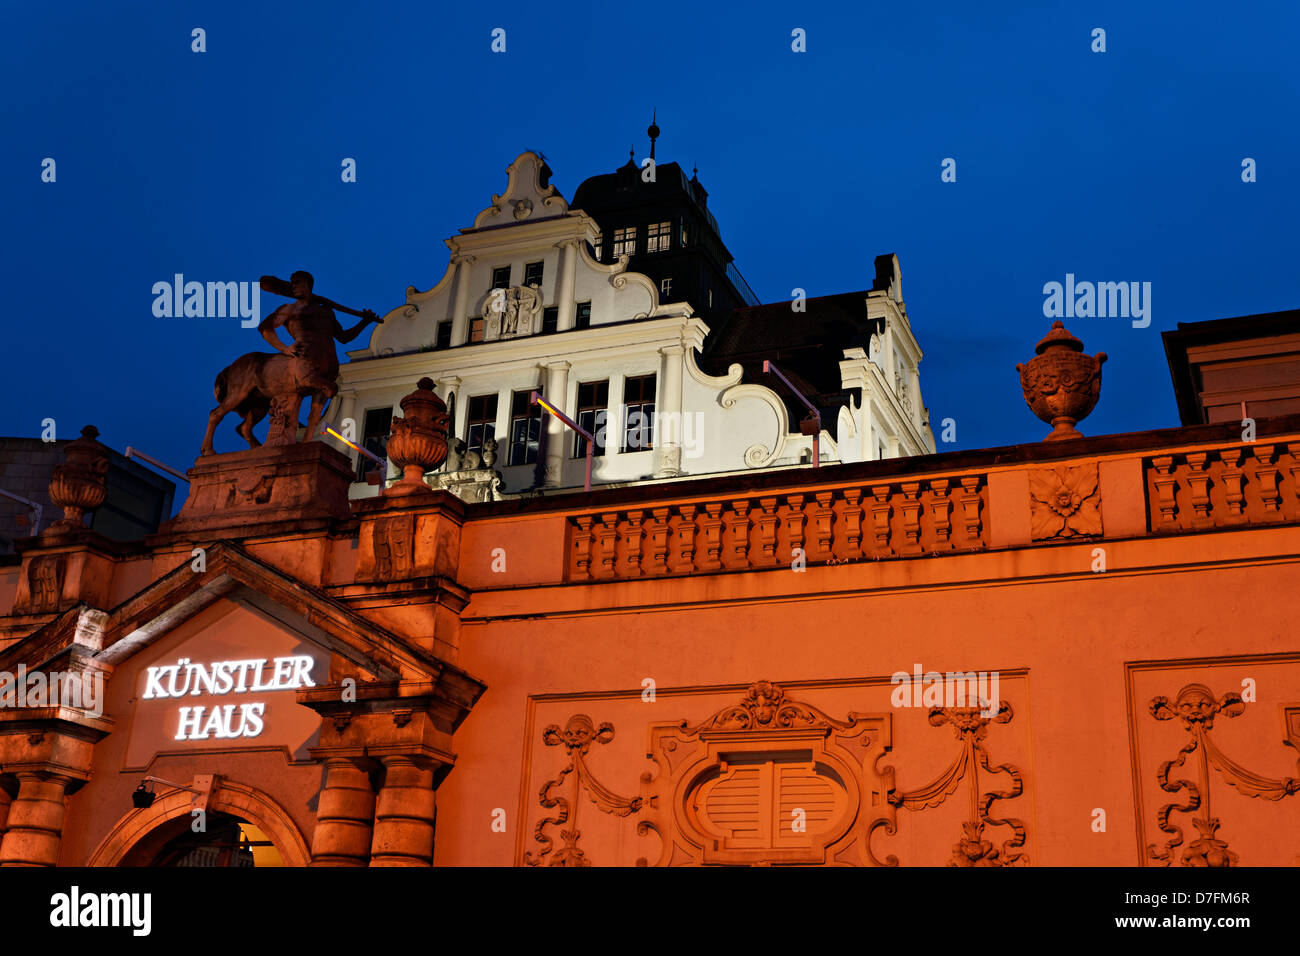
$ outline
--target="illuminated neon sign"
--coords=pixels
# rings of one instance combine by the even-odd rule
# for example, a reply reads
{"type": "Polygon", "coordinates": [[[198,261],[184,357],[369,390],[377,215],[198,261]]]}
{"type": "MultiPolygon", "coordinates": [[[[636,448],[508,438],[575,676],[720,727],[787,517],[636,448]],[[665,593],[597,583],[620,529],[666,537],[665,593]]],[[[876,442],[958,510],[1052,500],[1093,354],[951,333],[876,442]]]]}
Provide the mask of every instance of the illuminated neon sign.
{"type": "MultiPolygon", "coordinates": [[[[317,686],[310,676],[315,660],[307,655],[286,657],[220,661],[207,664],[192,663],[189,658],[181,658],[174,664],[148,668],[143,699],[177,699],[202,695],[258,694],[317,686]]],[[[175,740],[185,741],[258,737],[264,731],[266,707],[265,701],[250,701],[237,704],[183,706],[179,708],[179,721],[175,740]]]]}

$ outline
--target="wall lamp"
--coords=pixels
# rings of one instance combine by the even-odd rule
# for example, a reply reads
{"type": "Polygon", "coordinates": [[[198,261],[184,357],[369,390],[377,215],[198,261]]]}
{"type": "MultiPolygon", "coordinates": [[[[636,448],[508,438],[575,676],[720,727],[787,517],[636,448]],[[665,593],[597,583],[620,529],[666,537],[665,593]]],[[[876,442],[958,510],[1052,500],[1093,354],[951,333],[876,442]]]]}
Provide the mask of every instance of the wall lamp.
{"type": "Polygon", "coordinates": [[[132,795],[133,806],[138,809],[146,809],[152,806],[156,798],[156,794],[151,785],[156,783],[202,796],[202,792],[191,787],[179,784],[150,775],[144,777],[132,795]]]}

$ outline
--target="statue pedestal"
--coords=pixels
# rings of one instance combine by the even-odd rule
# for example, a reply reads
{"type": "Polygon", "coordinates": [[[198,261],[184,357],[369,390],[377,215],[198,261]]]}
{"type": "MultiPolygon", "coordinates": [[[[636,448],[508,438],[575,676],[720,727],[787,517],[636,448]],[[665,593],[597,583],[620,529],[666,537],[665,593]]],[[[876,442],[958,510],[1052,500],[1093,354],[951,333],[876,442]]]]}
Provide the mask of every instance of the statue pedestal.
{"type": "Polygon", "coordinates": [[[191,484],[188,498],[177,516],[160,527],[158,536],[180,535],[237,538],[281,529],[286,524],[352,517],[347,493],[353,479],[352,464],[345,455],[317,440],[290,445],[266,446],[246,451],[200,457],[188,472],[191,484]]]}

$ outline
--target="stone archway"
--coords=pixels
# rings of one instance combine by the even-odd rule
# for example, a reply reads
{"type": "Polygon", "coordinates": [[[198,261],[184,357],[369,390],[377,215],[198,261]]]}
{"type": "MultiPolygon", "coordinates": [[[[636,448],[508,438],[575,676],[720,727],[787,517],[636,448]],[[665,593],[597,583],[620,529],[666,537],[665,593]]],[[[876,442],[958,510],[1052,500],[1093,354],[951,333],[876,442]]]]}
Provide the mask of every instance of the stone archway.
{"type": "MultiPolygon", "coordinates": [[[[286,811],[270,798],[254,788],[222,779],[219,786],[207,796],[206,810],[223,812],[244,819],[260,828],[274,844],[286,866],[307,866],[310,860],[310,851],[302,835],[286,811]]],[[[87,867],[112,867],[122,865],[132,851],[163,825],[178,818],[188,816],[193,808],[194,795],[186,791],[172,789],[158,796],[151,808],[135,809],[122,817],[90,857],[87,867]]]]}

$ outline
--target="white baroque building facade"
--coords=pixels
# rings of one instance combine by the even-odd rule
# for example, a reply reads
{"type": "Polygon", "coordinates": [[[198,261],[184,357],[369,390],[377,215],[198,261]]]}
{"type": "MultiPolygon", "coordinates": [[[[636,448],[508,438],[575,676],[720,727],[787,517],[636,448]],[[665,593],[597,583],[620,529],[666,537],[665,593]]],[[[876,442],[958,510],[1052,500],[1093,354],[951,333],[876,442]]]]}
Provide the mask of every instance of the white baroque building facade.
{"type": "MultiPolygon", "coordinates": [[[[432,474],[427,479],[473,500],[583,486],[586,444],[559,421],[529,402],[535,390],[597,436],[592,485],[626,484],[811,463],[812,437],[801,432],[802,403],[780,380],[760,369],[767,356],[821,409],[820,456],[823,465],[934,452],[917,373],[922,354],[907,320],[896,256],[879,256],[873,289],[801,302],[758,305],[722,245],[702,187],[673,164],[658,167],[650,183],[634,164],[578,187],[605,208],[598,214],[571,207],[553,185],[543,157],[525,151],[508,166],[506,189],[447,242],[450,255],[444,276],[426,292],[415,289],[374,328],[367,348],[349,352],[327,417],[335,430],[351,434],[380,457],[392,418],[402,414],[398,403],[420,377],[431,377],[452,415],[453,434],[465,442],[442,471],[479,473],[477,481],[432,474]],[[842,340],[824,342],[823,311],[842,340]],[[675,290],[695,294],[701,304],[676,296],[675,290]],[[640,261],[659,278],[632,269],[640,261]]],[[[376,495],[378,484],[362,480],[369,465],[361,460],[352,497],[376,495]]]]}

